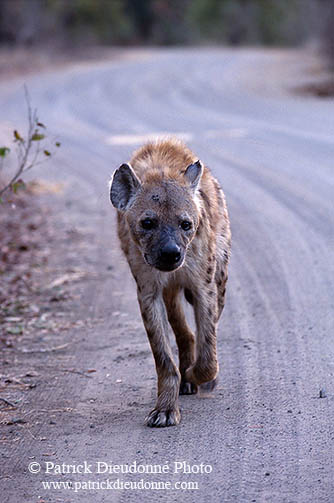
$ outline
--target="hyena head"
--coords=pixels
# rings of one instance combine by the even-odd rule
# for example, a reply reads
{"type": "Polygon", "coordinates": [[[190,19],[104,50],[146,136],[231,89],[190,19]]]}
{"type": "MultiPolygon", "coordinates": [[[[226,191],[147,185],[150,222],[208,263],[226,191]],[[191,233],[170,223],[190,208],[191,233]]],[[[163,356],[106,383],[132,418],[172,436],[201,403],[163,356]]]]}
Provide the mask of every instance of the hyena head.
{"type": "Polygon", "coordinates": [[[114,172],[110,187],[110,198],[112,203],[119,211],[123,212],[128,224],[132,238],[141,252],[146,263],[151,266],[161,271],[173,271],[182,266],[184,261],[187,249],[195,234],[199,223],[199,208],[196,202],[196,192],[203,170],[202,164],[198,161],[185,168],[178,178],[164,177],[162,173],[157,170],[143,182],[140,181],[130,164],[124,164],[114,172]]]}

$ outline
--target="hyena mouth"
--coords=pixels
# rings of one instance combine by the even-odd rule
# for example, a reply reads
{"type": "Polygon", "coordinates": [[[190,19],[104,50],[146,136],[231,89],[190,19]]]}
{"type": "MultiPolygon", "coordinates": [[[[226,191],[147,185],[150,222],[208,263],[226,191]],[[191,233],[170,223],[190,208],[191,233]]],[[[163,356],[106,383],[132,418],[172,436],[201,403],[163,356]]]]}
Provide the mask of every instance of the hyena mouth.
{"type": "Polygon", "coordinates": [[[169,265],[170,266],[163,264],[156,264],[154,267],[160,271],[165,272],[171,272],[176,270],[180,268],[183,264],[183,259],[181,259],[177,264],[169,265]]]}
{"type": "Polygon", "coordinates": [[[151,262],[150,258],[148,254],[144,254],[144,257],[146,264],[160,271],[165,272],[171,272],[176,270],[182,266],[184,261],[184,256],[181,256],[176,258],[172,261],[171,262],[163,261],[159,260],[155,262],[151,262]]]}

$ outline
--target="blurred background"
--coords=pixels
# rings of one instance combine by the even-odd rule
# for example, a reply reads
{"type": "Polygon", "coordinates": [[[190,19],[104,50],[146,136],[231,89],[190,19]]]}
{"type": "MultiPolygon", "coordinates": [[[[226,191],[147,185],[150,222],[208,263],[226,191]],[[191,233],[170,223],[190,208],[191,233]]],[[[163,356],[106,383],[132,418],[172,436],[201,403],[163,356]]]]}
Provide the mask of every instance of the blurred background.
{"type": "Polygon", "coordinates": [[[0,44],[10,46],[35,46],[49,44],[62,48],[94,44],[117,45],[187,45],[198,44],[257,45],[294,46],[311,42],[319,45],[334,66],[334,0],[81,0],[0,0],[0,44]]]}

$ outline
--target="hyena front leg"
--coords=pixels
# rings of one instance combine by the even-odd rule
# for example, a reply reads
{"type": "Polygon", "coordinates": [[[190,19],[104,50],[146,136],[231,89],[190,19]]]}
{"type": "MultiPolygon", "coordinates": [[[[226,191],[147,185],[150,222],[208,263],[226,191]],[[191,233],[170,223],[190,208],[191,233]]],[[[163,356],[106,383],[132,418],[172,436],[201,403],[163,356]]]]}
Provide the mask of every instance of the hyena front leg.
{"type": "Polygon", "coordinates": [[[217,290],[214,283],[210,286],[199,291],[194,295],[194,308],[197,330],[196,361],[186,372],[186,379],[198,385],[205,383],[212,383],[207,389],[212,389],[215,385],[218,373],[218,366],[216,342],[217,316],[217,290]]]}
{"type": "Polygon", "coordinates": [[[152,351],[154,356],[158,379],[158,395],[155,407],[146,418],[146,425],[153,427],[160,427],[176,425],[180,422],[180,413],[177,401],[179,392],[180,380],[180,373],[176,365],[173,360],[170,346],[168,340],[168,324],[167,317],[162,295],[148,294],[142,289],[138,294],[138,298],[144,323],[152,351]]]}
{"type": "Polygon", "coordinates": [[[179,368],[181,375],[180,394],[193,394],[197,393],[197,384],[187,381],[185,376],[186,370],[195,362],[195,336],[187,324],[181,302],[180,295],[181,289],[176,287],[175,288],[165,289],[163,296],[167,311],[169,322],[175,334],[179,355],[179,368]]]}

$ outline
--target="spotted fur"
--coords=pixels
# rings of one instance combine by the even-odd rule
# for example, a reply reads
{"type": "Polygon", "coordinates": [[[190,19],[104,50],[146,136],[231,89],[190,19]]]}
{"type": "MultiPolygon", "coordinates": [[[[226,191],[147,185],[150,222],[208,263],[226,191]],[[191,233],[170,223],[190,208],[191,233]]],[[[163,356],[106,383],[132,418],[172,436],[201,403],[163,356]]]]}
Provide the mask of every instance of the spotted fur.
{"type": "Polygon", "coordinates": [[[224,194],[218,182],[209,171],[183,143],[170,139],[147,144],[135,152],[129,164],[122,165],[113,175],[110,192],[111,201],[118,210],[118,232],[122,248],[137,284],[137,293],[143,321],[155,361],[158,379],[158,394],[156,406],[146,419],[147,425],[158,427],[178,424],[180,417],[177,394],[192,394],[197,392],[198,386],[208,382],[209,389],[217,379],[218,367],[216,344],[217,323],[224,306],[227,270],[230,253],[230,227],[224,194]],[[161,265],[162,250],[168,245],[180,250],[177,264],[171,264],[172,270],[166,271],[166,264],[161,265]],[[182,294],[193,305],[196,324],[196,336],[187,324],[182,307],[182,294]],[[179,352],[179,367],[174,361],[167,335],[169,325],[173,328],[179,352]],[[185,220],[192,226],[187,231],[182,228],[185,220]],[[147,230],[142,227],[150,221],[154,228],[147,230]]]}

